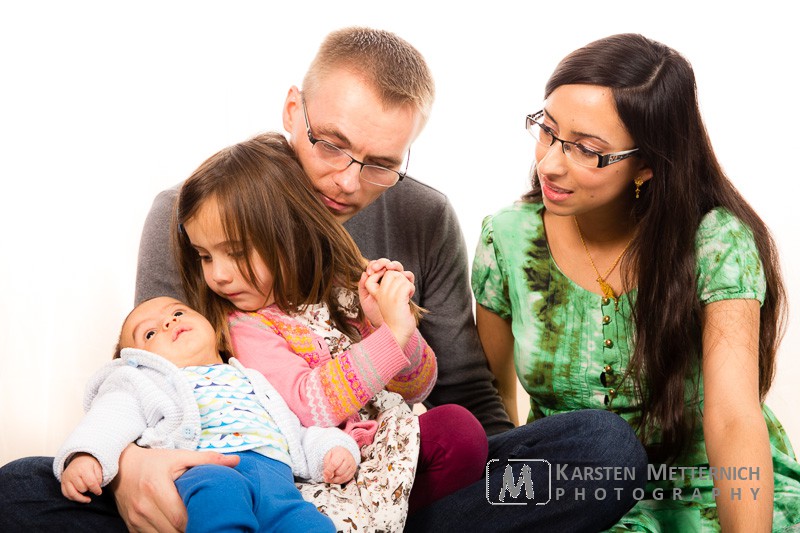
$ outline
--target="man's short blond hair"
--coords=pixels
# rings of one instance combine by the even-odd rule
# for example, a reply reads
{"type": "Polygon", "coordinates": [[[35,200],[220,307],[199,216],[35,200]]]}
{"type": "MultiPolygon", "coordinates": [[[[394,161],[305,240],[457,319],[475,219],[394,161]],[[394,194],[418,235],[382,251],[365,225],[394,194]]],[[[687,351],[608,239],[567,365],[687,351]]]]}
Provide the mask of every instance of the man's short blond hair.
{"type": "Polygon", "coordinates": [[[348,27],[330,33],[322,43],[303,80],[303,91],[310,95],[315,92],[326,75],[338,69],[345,69],[363,76],[376,92],[384,105],[391,106],[413,105],[419,110],[424,120],[428,118],[435,94],[434,82],[430,71],[422,55],[409,43],[391,32],[363,27],[348,27]]]}

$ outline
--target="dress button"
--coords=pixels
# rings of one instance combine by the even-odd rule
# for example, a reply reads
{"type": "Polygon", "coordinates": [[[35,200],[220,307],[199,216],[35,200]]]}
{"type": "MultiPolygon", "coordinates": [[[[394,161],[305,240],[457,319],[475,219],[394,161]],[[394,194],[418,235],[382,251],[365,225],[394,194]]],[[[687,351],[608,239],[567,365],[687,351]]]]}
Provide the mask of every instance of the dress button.
{"type": "Polygon", "coordinates": [[[602,323],[605,324],[609,324],[611,320],[611,318],[609,315],[605,315],[602,320],[602,323]]]}
{"type": "Polygon", "coordinates": [[[607,374],[611,374],[613,373],[613,369],[612,366],[607,364],[607,365],[604,366],[604,372],[607,374]]]}
{"type": "Polygon", "coordinates": [[[610,339],[606,339],[604,342],[604,346],[607,348],[612,348],[613,346],[613,341],[610,339]]]}
{"type": "Polygon", "coordinates": [[[603,297],[602,300],[602,305],[604,306],[609,304],[610,303],[610,299],[606,297],[603,297]]]}
{"type": "Polygon", "coordinates": [[[608,390],[608,396],[613,398],[614,397],[616,396],[616,390],[612,388],[608,390]]]}

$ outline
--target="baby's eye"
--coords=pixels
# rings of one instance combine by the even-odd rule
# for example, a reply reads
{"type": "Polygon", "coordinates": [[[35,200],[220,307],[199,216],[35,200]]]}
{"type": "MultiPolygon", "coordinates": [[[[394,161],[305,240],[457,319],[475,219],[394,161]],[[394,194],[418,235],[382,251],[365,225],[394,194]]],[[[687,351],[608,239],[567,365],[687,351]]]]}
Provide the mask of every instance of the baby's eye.
{"type": "Polygon", "coordinates": [[[183,316],[184,312],[182,311],[177,311],[172,314],[176,317],[183,316]]]}
{"type": "Polygon", "coordinates": [[[157,333],[153,330],[149,330],[151,331],[147,331],[144,336],[145,340],[148,340],[152,338],[157,333]]]}

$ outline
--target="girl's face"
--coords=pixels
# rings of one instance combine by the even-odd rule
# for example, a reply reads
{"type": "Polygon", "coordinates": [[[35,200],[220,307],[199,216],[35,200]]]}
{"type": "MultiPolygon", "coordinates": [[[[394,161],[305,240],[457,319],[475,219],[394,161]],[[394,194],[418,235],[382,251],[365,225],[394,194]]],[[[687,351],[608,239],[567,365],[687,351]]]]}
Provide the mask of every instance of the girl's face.
{"type": "MultiPolygon", "coordinates": [[[[542,190],[543,200],[547,210],[560,215],[578,215],[599,209],[618,214],[635,199],[633,180],[639,177],[646,181],[653,175],[639,157],[632,157],[602,168],[583,166],[566,157],[558,140],[548,148],[540,143],[536,144],[536,167],[542,190]]],[[[618,116],[611,89],[592,85],[564,85],[553,91],[544,104],[544,123],[558,138],[578,143],[591,150],[604,154],[636,148],[635,144],[618,116]]]]}
{"type": "Polygon", "coordinates": [[[228,240],[223,227],[216,199],[212,198],[203,202],[195,215],[184,224],[184,229],[201,262],[205,281],[211,290],[221,297],[228,300],[241,311],[255,311],[274,303],[274,298],[272,293],[273,277],[263,260],[255,251],[250,252],[248,259],[254,270],[258,283],[254,286],[241,271],[240,264],[246,253],[241,242],[228,240]]]}

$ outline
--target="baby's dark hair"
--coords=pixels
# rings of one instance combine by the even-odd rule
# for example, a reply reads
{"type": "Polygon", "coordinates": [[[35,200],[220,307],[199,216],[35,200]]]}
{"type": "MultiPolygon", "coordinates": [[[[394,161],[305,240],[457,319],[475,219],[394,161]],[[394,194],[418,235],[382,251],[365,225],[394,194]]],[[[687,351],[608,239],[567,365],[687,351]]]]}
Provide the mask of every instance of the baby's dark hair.
{"type": "Polygon", "coordinates": [[[156,297],[152,297],[137,303],[134,307],[126,316],[121,325],[117,341],[112,359],[118,359],[121,357],[122,343],[122,333],[128,320],[133,312],[140,306],[150,300],[154,299],[156,297]]]}

